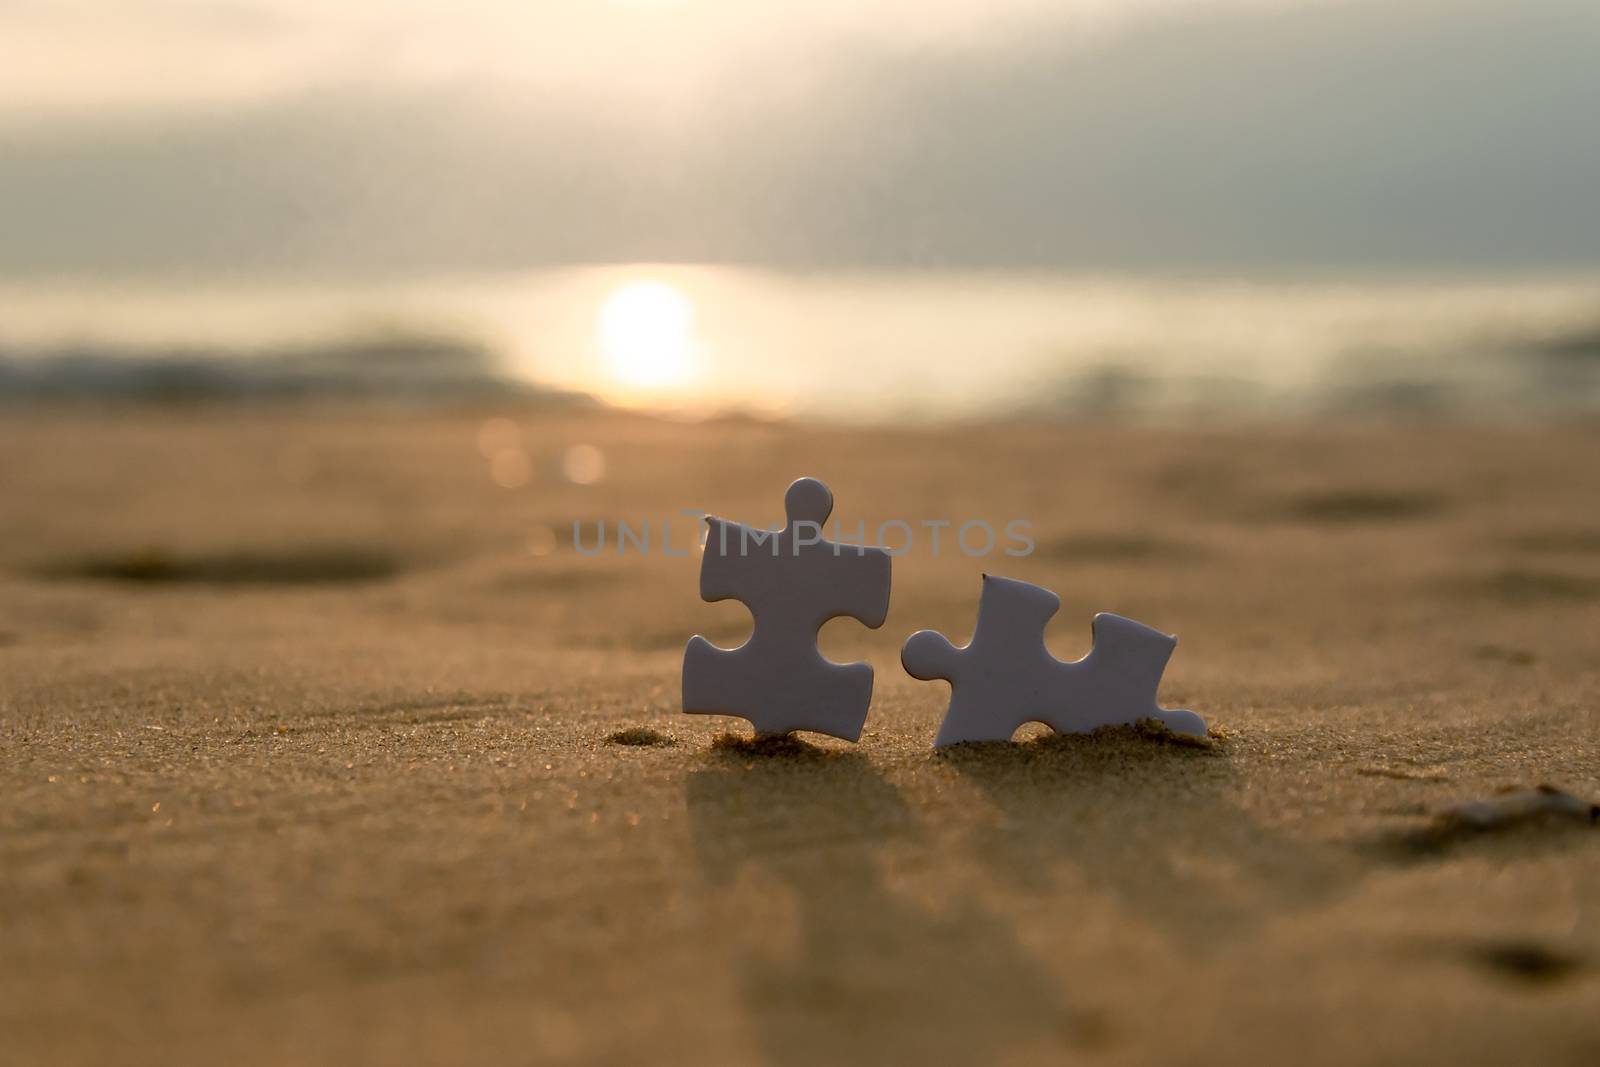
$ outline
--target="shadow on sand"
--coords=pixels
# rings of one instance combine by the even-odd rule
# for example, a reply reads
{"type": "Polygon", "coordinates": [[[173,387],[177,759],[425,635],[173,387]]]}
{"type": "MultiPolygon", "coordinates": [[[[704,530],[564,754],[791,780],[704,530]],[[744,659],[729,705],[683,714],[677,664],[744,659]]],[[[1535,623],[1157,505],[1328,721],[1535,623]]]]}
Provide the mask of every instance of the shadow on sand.
{"type": "MultiPolygon", "coordinates": [[[[878,1058],[900,1062],[986,1062],[1012,1050],[1102,1047],[1115,1039],[1116,1022],[1089,998],[1074,1003],[1033,942],[1025,947],[1013,912],[998,913],[986,894],[993,890],[1028,914],[1053,913],[1046,937],[1071,939],[1088,900],[1158,932],[1178,957],[1199,957],[1252,934],[1274,917],[1326,904],[1352,889],[1361,875],[1346,848],[1287,836],[1242,808],[1227,743],[1197,744],[1147,730],[1115,729],[1018,743],[962,745],[930,757],[976,788],[985,802],[977,811],[954,799],[944,816],[958,824],[947,832],[910,811],[898,790],[860,753],[820,749],[792,739],[720,742],[709,756],[711,767],[690,774],[687,797],[697,857],[708,882],[724,891],[758,871],[742,888],[777,882],[792,894],[798,937],[741,928],[739,974],[746,1005],[769,1061],[780,1064],[878,1058]],[[924,905],[927,898],[955,901],[937,910],[924,905]]],[[[1084,948],[1089,958],[1105,959],[1104,949],[1084,948]]]]}
{"type": "Polygon", "coordinates": [[[1334,849],[1300,842],[1268,827],[1237,805],[1234,772],[1226,740],[1200,744],[1155,729],[1106,728],[1089,735],[1050,735],[1026,742],[957,745],[939,755],[984,793],[999,817],[972,830],[972,847],[992,879],[1059,902],[1073,882],[1112,897],[1119,911],[1136,914],[1184,953],[1204,952],[1244,935],[1272,915],[1319,904],[1349,888],[1349,860],[1334,849]]]}
{"type": "Polygon", "coordinates": [[[760,931],[744,933],[737,968],[746,1008],[768,1061],[779,1064],[851,1062],[985,1062],[1022,1043],[1085,1044],[1093,1039],[1095,1023],[1064,1006],[1054,981],[1018,943],[1012,923],[984,911],[970,898],[939,914],[897,894],[884,878],[884,846],[917,841],[917,827],[898,791],[859,753],[820,750],[794,740],[760,750],[729,743],[714,749],[711,768],[690,774],[687,796],[697,854],[708,882],[725,891],[746,872],[782,885],[791,895],[799,935],[792,949],[768,944],[760,931]]]}

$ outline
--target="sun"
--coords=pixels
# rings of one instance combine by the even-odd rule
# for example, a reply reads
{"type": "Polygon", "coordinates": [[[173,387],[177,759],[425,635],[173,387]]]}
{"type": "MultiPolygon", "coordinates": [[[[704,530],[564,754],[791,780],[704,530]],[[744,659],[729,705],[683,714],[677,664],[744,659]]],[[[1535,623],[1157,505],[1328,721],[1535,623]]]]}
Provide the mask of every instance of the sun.
{"type": "Polygon", "coordinates": [[[604,300],[598,312],[598,340],[612,378],[635,388],[655,389],[681,384],[693,378],[697,370],[698,345],[694,330],[694,306],[679,289],[659,281],[633,281],[613,290],[604,300]]]}

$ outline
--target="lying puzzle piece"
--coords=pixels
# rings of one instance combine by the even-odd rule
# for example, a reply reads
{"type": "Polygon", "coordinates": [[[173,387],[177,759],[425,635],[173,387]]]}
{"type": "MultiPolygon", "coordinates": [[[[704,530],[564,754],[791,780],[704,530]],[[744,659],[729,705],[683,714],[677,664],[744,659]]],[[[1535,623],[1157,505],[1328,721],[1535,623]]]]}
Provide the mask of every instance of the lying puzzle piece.
{"type": "Polygon", "coordinates": [[[1160,709],[1155,694],[1177,639],[1128,619],[1102,612],[1093,618],[1094,649],[1082,660],[1065,663],[1054,658],[1044,644],[1044,627],[1059,609],[1060,599],[1049,590],[1024,582],[985,574],[976,630],[970,645],[957,649],[937,631],[921,631],[909,637],[902,650],[902,663],[909,674],[921,680],[947,679],[953,688],[951,702],[935,742],[936,748],[967,741],[1007,740],[1026,722],[1039,721],[1060,732],[1088,732],[1105,725],[1130,725],[1142,719],[1156,719],[1175,732],[1205,737],[1206,724],[1195,712],[1160,709]]]}
{"type": "Polygon", "coordinates": [[[821,481],[802,477],[786,493],[787,524],[782,531],[764,531],[710,516],[701,573],[701,597],[709,603],[733,598],[747,605],[755,621],[749,641],[734,650],[722,650],[697,634],[687,643],[683,671],[683,708],[686,713],[736,715],[750,720],[759,735],[808,730],[852,741],[859,739],[871,699],[874,672],[867,663],[838,664],[825,659],[816,648],[817,631],[828,619],[847,615],[874,629],[885,622],[890,594],[891,558],[885,550],[824,540],[821,527],[833,510],[833,495],[821,481]]]}

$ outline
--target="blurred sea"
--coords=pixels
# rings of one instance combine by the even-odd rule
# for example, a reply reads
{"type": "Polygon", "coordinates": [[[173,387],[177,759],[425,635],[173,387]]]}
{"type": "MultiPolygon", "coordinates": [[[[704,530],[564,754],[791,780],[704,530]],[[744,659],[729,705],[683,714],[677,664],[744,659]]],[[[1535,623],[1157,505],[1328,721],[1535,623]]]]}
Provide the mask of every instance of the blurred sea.
{"type": "Polygon", "coordinates": [[[751,268],[640,264],[523,273],[400,279],[0,281],[0,402],[386,397],[424,403],[499,398],[576,402],[581,398],[697,414],[732,412],[873,422],[1012,417],[1349,416],[1537,418],[1600,413],[1600,275],[1501,279],[1231,280],[1002,273],[880,272],[785,273],[751,268]]]}

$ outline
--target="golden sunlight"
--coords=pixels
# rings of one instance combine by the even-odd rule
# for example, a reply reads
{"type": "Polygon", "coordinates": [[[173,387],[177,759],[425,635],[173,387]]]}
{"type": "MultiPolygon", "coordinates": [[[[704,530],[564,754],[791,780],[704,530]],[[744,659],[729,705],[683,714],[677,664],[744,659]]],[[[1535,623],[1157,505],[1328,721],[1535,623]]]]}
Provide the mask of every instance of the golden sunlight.
{"type": "Polygon", "coordinates": [[[699,348],[694,332],[694,307],[679,288],[654,280],[629,282],[612,291],[602,303],[598,317],[598,339],[611,376],[620,383],[640,389],[657,389],[681,384],[697,376],[699,348]]]}

